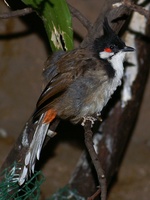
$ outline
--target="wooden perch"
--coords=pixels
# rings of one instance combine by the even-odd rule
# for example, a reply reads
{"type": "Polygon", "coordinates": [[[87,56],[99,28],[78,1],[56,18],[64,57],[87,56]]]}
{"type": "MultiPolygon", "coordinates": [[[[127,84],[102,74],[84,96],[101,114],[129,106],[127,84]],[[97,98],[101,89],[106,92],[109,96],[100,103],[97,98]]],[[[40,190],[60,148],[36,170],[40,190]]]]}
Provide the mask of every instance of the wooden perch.
{"type": "Polygon", "coordinates": [[[89,154],[93,164],[96,171],[99,183],[99,189],[93,194],[91,198],[87,199],[89,200],[93,200],[96,197],[101,193],[101,200],[105,200],[107,197],[107,185],[106,180],[105,173],[102,166],[101,167],[101,163],[96,152],[94,148],[93,141],[93,131],[91,130],[92,126],[92,123],[88,120],[87,120],[84,125],[85,134],[84,132],[85,138],[85,144],[87,148],[89,154]]]}

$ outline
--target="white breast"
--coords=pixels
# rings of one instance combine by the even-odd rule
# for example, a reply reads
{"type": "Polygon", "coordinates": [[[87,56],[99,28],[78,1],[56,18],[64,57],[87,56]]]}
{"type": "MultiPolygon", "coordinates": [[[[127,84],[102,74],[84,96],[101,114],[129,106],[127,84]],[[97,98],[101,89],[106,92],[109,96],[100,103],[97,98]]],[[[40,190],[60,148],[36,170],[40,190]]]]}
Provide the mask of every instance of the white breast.
{"type": "Polygon", "coordinates": [[[112,84],[111,93],[112,94],[121,83],[121,80],[123,76],[123,61],[125,57],[125,52],[120,52],[116,54],[112,57],[112,58],[108,60],[111,64],[115,71],[115,76],[112,80],[112,84]]]}
{"type": "MultiPolygon", "coordinates": [[[[82,107],[81,115],[84,116],[89,115],[100,112],[107,103],[111,96],[119,85],[121,84],[121,80],[123,75],[123,62],[125,55],[125,53],[124,52],[120,52],[112,56],[112,58],[108,60],[111,64],[115,71],[115,75],[111,80],[107,80],[108,78],[107,76],[106,81],[104,81],[102,85],[101,83],[93,95],[93,102],[90,104],[84,105],[83,109],[82,107]]],[[[99,76],[98,73],[97,76],[99,76]]]]}
{"type": "Polygon", "coordinates": [[[120,53],[115,54],[112,58],[108,60],[111,64],[115,71],[115,76],[111,79],[113,80],[107,81],[109,82],[104,83],[103,89],[105,92],[103,94],[103,101],[101,96],[101,101],[99,101],[101,94],[100,95],[98,91],[96,97],[96,99],[95,97],[96,101],[97,112],[101,112],[101,111],[103,108],[107,103],[111,96],[120,84],[121,84],[121,80],[123,76],[123,62],[125,55],[125,53],[123,52],[118,52],[120,53]]]}

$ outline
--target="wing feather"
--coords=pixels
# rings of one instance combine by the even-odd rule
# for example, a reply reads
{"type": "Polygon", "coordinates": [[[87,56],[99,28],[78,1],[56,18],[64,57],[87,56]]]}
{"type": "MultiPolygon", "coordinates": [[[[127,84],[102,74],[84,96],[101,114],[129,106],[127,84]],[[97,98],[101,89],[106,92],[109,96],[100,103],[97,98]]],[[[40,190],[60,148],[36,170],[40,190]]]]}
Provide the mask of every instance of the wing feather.
{"type": "Polygon", "coordinates": [[[54,64],[52,63],[47,67],[45,73],[44,71],[45,74],[47,70],[47,79],[49,79],[49,82],[43,91],[37,103],[37,109],[35,113],[35,114],[40,113],[46,110],[46,107],[50,108],[53,104],[56,99],[57,98],[64,93],[67,89],[79,76],[83,76],[85,72],[87,72],[89,67],[91,71],[91,69],[94,65],[95,68],[96,63],[91,52],[86,50],[86,57],[85,54],[85,49],[75,49],[61,56],[59,60],[56,63],[56,59],[54,64]],[[88,61],[88,66],[87,64],[88,61]]]}

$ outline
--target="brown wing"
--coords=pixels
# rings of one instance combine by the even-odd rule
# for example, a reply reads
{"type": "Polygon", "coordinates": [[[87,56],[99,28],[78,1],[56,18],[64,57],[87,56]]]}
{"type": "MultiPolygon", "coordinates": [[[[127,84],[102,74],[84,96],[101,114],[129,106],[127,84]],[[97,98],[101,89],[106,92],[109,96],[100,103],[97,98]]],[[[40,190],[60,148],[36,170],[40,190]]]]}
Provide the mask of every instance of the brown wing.
{"type": "Polygon", "coordinates": [[[44,90],[41,95],[37,103],[37,109],[35,113],[35,114],[40,113],[46,110],[47,106],[52,107],[49,105],[52,105],[56,99],[66,91],[70,84],[74,81],[80,76],[84,74],[88,67],[86,66],[91,66],[89,67],[92,68],[93,64],[96,63],[93,59],[91,52],[86,50],[86,56],[85,53],[85,49],[75,49],[62,55],[60,59],[52,65],[51,63],[50,67],[47,67],[45,72],[44,73],[47,71],[48,75],[47,74],[47,79],[49,79],[49,82],[44,90]],[[88,65],[87,64],[88,61],[88,65]]]}
{"type": "Polygon", "coordinates": [[[60,58],[65,54],[67,53],[63,51],[57,51],[59,52],[55,52],[49,56],[45,63],[43,71],[43,75],[44,81],[45,86],[49,83],[52,78],[57,74],[57,63],[60,58]]]}

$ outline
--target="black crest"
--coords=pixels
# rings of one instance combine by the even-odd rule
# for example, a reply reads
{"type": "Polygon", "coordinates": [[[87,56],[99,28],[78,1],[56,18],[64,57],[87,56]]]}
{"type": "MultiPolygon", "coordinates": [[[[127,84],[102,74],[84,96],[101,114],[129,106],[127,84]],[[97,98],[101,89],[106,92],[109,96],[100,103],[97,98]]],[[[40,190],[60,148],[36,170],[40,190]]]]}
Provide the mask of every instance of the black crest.
{"type": "Polygon", "coordinates": [[[109,25],[108,20],[106,17],[104,18],[103,27],[104,35],[111,35],[112,37],[112,33],[114,36],[115,33],[114,32],[109,25]]]}
{"type": "Polygon", "coordinates": [[[98,53],[102,51],[106,48],[108,48],[113,45],[116,47],[116,53],[119,50],[124,48],[125,44],[112,29],[109,25],[107,18],[105,16],[103,24],[103,35],[100,37],[95,39],[93,49],[96,53],[98,56],[98,53]]]}

